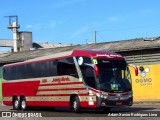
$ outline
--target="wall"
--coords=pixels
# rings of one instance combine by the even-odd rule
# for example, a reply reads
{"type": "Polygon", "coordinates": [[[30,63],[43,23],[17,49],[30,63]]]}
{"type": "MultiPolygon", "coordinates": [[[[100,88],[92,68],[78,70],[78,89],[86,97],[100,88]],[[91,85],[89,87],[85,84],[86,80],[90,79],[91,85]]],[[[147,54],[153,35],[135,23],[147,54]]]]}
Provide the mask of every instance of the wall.
{"type": "Polygon", "coordinates": [[[160,88],[159,90],[160,82],[160,64],[155,64],[151,65],[146,65],[138,66],[138,68],[142,67],[145,69],[142,71],[139,70],[139,75],[137,76],[134,75],[134,71],[132,67],[130,70],[131,70],[132,78],[133,95],[134,101],[156,101],[160,100],[160,88]]]}
{"type": "Polygon", "coordinates": [[[19,32],[20,36],[21,46],[21,51],[30,50],[31,47],[32,49],[32,32],[19,32]]]}
{"type": "Polygon", "coordinates": [[[132,80],[132,84],[134,99],[134,101],[159,101],[160,99],[160,88],[159,90],[160,82],[160,49],[155,49],[149,50],[145,49],[147,50],[136,51],[126,52],[121,53],[126,59],[129,64],[133,64],[137,66],[139,69],[139,76],[135,76],[134,73],[134,71],[131,67],[132,80]]]}

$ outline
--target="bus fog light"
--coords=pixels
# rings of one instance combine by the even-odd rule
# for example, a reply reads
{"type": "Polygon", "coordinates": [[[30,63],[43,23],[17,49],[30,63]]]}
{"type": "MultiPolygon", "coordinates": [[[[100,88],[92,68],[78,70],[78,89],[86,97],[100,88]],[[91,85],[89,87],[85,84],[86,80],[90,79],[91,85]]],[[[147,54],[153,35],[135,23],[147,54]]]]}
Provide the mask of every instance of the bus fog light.
{"type": "Polygon", "coordinates": [[[107,105],[103,102],[102,101],[101,106],[105,106],[107,105]]]}
{"type": "Polygon", "coordinates": [[[100,94],[96,94],[98,98],[99,96],[100,98],[100,94]]]}

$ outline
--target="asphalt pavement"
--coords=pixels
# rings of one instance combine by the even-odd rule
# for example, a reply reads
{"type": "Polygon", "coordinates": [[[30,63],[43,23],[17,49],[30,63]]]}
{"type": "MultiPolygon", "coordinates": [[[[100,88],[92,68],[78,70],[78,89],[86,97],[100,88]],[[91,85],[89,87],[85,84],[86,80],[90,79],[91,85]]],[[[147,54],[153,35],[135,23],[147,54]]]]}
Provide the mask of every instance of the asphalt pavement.
{"type": "Polygon", "coordinates": [[[46,120],[50,119],[71,120],[75,119],[82,120],[87,120],[91,119],[96,120],[119,120],[126,120],[131,119],[135,120],[139,119],[144,120],[148,120],[152,119],[159,120],[160,118],[160,104],[141,104],[143,105],[138,104],[130,107],[116,107],[111,109],[109,113],[105,113],[100,110],[92,110],[86,109],[81,111],[83,112],[79,113],[75,113],[66,108],[56,108],[53,110],[54,109],[45,108],[47,109],[39,108],[30,108],[29,110],[25,111],[17,111],[12,109],[12,106],[10,106],[0,105],[0,119],[39,119],[46,119],[46,120]]]}

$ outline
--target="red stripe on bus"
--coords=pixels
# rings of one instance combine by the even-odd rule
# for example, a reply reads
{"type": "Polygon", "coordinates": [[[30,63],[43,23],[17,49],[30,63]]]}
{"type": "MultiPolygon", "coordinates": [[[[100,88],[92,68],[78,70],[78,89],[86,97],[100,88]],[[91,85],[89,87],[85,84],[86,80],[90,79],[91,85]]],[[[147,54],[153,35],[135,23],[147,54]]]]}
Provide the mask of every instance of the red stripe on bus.
{"type": "MultiPolygon", "coordinates": [[[[51,106],[55,107],[53,106],[58,107],[70,107],[70,101],[27,101],[27,106],[48,106],[53,107],[51,106]]],[[[93,102],[93,105],[89,105],[88,101],[81,101],[80,104],[81,107],[84,108],[96,108],[96,102],[93,102]]],[[[3,101],[3,104],[7,105],[12,106],[12,101],[3,101]]]]}
{"type": "MultiPolygon", "coordinates": [[[[50,106],[50,107],[52,106],[55,107],[53,106],[58,107],[70,107],[70,102],[68,101],[28,101],[27,104],[29,106],[50,106]]],[[[80,104],[81,107],[84,108],[96,108],[96,102],[93,102],[93,105],[89,105],[89,103],[85,101],[81,101],[80,104]]]]}
{"type": "Polygon", "coordinates": [[[12,106],[12,101],[3,101],[4,106],[5,105],[12,106]]]}
{"type": "Polygon", "coordinates": [[[54,85],[52,86],[57,85],[66,85],[79,84],[83,84],[83,82],[70,82],[68,83],[58,83],[46,84],[41,84],[38,86],[51,86],[54,85]]]}
{"type": "Polygon", "coordinates": [[[96,102],[93,102],[93,105],[89,105],[89,102],[87,101],[81,101],[80,104],[81,107],[84,108],[96,108],[97,106],[96,102]]]}
{"type": "Polygon", "coordinates": [[[56,89],[49,89],[37,90],[40,91],[58,91],[63,90],[61,91],[68,90],[86,90],[86,88],[60,88],[56,89]]]}
{"type": "Polygon", "coordinates": [[[70,106],[70,102],[68,101],[27,101],[27,105],[30,106],[49,106],[52,107],[50,106],[64,107],[69,107],[70,106]]]}
{"type": "Polygon", "coordinates": [[[96,93],[100,93],[101,94],[103,92],[93,89],[94,88],[90,88],[88,89],[96,93]]]}

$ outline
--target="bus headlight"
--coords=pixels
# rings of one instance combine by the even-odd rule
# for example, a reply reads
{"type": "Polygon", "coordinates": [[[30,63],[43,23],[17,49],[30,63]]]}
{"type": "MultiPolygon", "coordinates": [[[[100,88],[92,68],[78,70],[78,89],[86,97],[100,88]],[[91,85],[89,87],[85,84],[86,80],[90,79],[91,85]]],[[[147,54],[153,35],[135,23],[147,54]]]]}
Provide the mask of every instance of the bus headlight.
{"type": "Polygon", "coordinates": [[[97,97],[101,97],[100,94],[97,93],[97,95],[96,93],[97,97]]]}
{"type": "Polygon", "coordinates": [[[107,96],[104,96],[104,99],[107,99],[107,96]]]}

